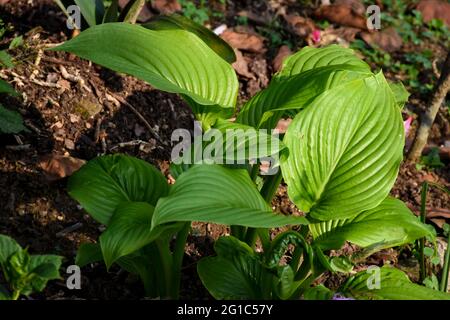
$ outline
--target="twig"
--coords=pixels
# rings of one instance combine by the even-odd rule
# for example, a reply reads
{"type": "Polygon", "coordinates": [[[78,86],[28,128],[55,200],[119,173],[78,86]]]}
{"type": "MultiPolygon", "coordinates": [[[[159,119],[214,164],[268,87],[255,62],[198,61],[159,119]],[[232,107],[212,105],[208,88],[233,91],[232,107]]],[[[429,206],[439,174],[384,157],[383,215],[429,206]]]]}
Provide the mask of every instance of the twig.
{"type": "Polygon", "coordinates": [[[23,144],[21,145],[8,145],[7,144],[6,149],[14,151],[20,151],[29,150],[31,146],[30,144],[23,144]]]}
{"type": "Polygon", "coordinates": [[[59,237],[63,237],[67,234],[77,230],[84,226],[83,225],[81,222],[79,222],[75,224],[66,228],[61,231],[57,233],[56,232],[56,237],[61,238],[59,237]]]}
{"type": "Polygon", "coordinates": [[[434,121],[438,111],[444,100],[450,88],[450,52],[449,52],[445,61],[442,71],[431,100],[429,108],[421,118],[421,123],[419,128],[413,145],[409,153],[408,158],[411,162],[416,162],[421,155],[426,144],[428,139],[429,133],[434,121]]]}
{"type": "Polygon", "coordinates": [[[108,93],[109,95],[118,101],[122,104],[127,106],[143,123],[158,142],[166,146],[168,145],[161,139],[159,135],[152,127],[149,123],[137,109],[136,109],[128,102],[123,98],[119,96],[115,95],[111,93],[108,93]]]}
{"type": "Polygon", "coordinates": [[[89,92],[92,92],[92,90],[88,87],[87,86],[84,79],[81,77],[77,75],[73,75],[68,73],[67,69],[62,65],[60,65],[59,68],[60,71],[62,76],[64,79],[78,84],[83,88],[89,92]]]}
{"type": "Polygon", "coordinates": [[[131,146],[144,145],[151,145],[150,143],[142,140],[133,140],[131,141],[118,143],[118,144],[110,148],[112,149],[109,150],[114,150],[114,149],[127,147],[131,146]]]}

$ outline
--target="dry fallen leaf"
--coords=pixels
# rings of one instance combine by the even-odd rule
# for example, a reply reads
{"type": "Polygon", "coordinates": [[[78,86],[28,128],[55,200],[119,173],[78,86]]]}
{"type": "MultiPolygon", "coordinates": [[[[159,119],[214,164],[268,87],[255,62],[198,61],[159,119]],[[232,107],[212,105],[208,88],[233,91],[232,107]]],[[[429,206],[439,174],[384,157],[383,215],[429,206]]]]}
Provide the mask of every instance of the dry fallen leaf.
{"type": "Polygon", "coordinates": [[[273,61],[273,64],[272,64],[274,72],[278,72],[281,68],[284,60],[285,58],[292,54],[292,52],[288,46],[286,45],[282,45],[278,50],[278,52],[273,61]]]}
{"type": "Polygon", "coordinates": [[[180,4],[177,0],[153,0],[152,3],[152,7],[156,10],[163,14],[171,14],[182,10],[182,8],[180,4]]]}
{"type": "Polygon", "coordinates": [[[450,5],[447,1],[437,0],[422,0],[417,4],[416,9],[422,13],[423,19],[426,23],[434,19],[440,19],[444,21],[450,27],[450,5]]]}
{"type": "Polygon", "coordinates": [[[403,43],[402,39],[394,28],[390,27],[381,31],[369,32],[361,32],[361,36],[364,41],[372,47],[378,47],[388,52],[393,52],[398,50],[402,47],[403,43]]]}
{"type": "Polygon", "coordinates": [[[236,60],[232,65],[236,72],[240,75],[250,79],[256,79],[254,74],[252,74],[249,70],[248,66],[248,62],[246,59],[238,49],[235,49],[236,60]]]}
{"type": "Polygon", "coordinates": [[[264,44],[264,38],[260,36],[248,33],[238,32],[233,31],[229,30],[226,30],[219,36],[224,40],[231,46],[234,48],[246,51],[257,53],[264,53],[266,50],[264,44]]]}
{"type": "Polygon", "coordinates": [[[331,26],[321,32],[321,36],[320,38],[319,45],[324,46],[335,43],[339,44],[345,47],[348,47],[350,43],[354,41],[356,34],[360,32],[360,29],[349,27],[344,27],[334,28],[331,26]]]}
{"type": "Polygon", "coordinates": [[[285,15],[284,18],[288,23],[291,27],[294,32],[301,37],[306,37],[313,32],[316,28],[315,24],[314,23],[311,19],[302,17],[298,15],[294,14],[290,15],[285,15]]]}
{"type": "Polygon", "coordinates": [[[58,180],[71,175],[83,166],[87,162],[84,160],[68,156],[54,155],[50,155],[43,158],[39,163],[39,167],[42,169],[47,180],[52,181],[58,180]]]}
{"type": "Polygon", "coordinates": [[[336,5],[344,5],[350,7],[356,14],[364,16],[366,12],[366,10],[365,5],[359,0],[338,0],[334,1],[335,6],[336,5]]]}
{"type": "Polygon", "coordinates": [[[352,27],[364,30],[367,30],[366,16],[360,14],[353,9],[351,5],[347,4],[331,4],[333,5],[322,6],[314,12],[317,18],[329,20],[331,22],[344,26],[352,27]]]}

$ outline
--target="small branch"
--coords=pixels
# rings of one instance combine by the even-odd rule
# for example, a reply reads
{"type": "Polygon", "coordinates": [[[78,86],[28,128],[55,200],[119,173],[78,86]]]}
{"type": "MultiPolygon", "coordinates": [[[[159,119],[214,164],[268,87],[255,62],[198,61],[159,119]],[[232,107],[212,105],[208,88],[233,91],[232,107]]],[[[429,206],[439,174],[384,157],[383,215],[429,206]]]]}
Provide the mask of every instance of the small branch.
{"type": "Polygon", "coordinates": [[[417,162],[427,142],[430,130],[434,121],[438,111],[444,100],[450,88],[450,52],[449,52],[443,67],[442,71],[431,100],[430,106],[426,112],[422,115],[421,119],[421,123],[419,128],[413,145],[410,151],[408,156],[408,160],[412,162],[417,162]]]}
{"type": "Polygon", "coordinates": [[[145,118],[138,110],[123,98],[117,95],[111,94],[113,93],[108,93],[110,96],[118,101],[122,104],[127,106],[143,123],[157,141],[163,145],[167,145],[156,132],[145,118]]]}

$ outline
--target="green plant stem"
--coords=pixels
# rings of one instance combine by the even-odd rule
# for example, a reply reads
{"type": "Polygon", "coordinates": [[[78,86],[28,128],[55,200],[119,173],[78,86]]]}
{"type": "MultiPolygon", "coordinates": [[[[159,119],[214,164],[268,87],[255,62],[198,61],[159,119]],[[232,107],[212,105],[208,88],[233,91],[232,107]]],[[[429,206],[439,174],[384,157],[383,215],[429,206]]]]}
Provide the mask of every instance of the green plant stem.
{"type": "MultiPolygon", "coordinates": [[[[272,199],[274,196],[282,179],[281,171],[279,169],[276,174],[268,177],[263,186],[260,192],[261,195],[268,204],[271,205],[272,199]]],[[[258,230],[255,228],[248,228],[245,237],[245,241],[251,248],[255,245],[258,233],[258,230]]],[[[254,167],[257,167],[259,170],[259,167],[255,165],[254,167]]]]}
{"type": "Polygon", "coordinates": [[[173,270],[174,270],[173,266],[174,262],[170,250],[168,241],[164,239],[164,240],[161,239],[156,241],[158,248],[160,260],[162,267],[164,282],[162,287],[160,288],[160,292],[161,298],[176,298],[172,296],[173,287],[172,283],[173,277],[173,270]]]}
{"type": "MultiPolygon", "coordinates": [[[[426,277],[426,271],[425,256],[424,252],[425,244],[425,238],[421,238],[419,241],[419,253],[420,275],[420,282],[422,283],[426,277]]],[[[420,219],[422,223],[425,223],[426,219],[426,201],[428,189],[428,185],[426,181],[422,184],[421,197],[421,202],[420,219]]]]}
{"type": "Polygon", "coordinates": [[[186,223],[183,227],[178,233],[176,239],[175,248],[173,252],[173,278],[174,280],[172,286],[172,298],[179,298],[179,294],[181,275],[181,271],[183,259],[185,251],[186,242],[191,228],[191,223],[186,223]]]}
{"type": "Polygon", "coordinates": [[[20,296],[20,290],[14,290],[14,291],[11,298],[13,300],[18,300],[18,299],[20,296]]]}
{"type": "Polygon", "coordinates": [[[442,272],[442,276],[440,286],[440,291],[447,292],[448,284],[449,273],[450,255],[450,233],[449,231],[447,242],[447,247],[444,260],[444,264],[442,272]]]}

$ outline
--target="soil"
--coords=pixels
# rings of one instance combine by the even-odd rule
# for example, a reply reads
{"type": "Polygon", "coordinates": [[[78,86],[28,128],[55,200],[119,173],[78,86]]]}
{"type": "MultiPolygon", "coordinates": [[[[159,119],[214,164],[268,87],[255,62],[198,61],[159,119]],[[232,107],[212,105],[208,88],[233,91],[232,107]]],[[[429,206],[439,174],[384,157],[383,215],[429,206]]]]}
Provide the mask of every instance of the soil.
{"type": "MultiPolygon", "coordinates": [[[[87,160],[101,154],[121,152],[144,159],[158,167],[167,175],[170,155],[170,138],[173,130],[179,128],[192,129],[194,118],[188,106],[176,95],[161,92],[132,77],[117,74],[66,53],[45,51],[45,47],[63,42],[72,36],[65,26],[65,17],[51,0],[30,1],[13,0],[0,7],[0,16],[4,22],[13,25],[16,33],[24,35],[25,45],[15,50],[14,55],[19,60],[14,70],[0,70],[0,76],[12,84],[23,94],[23,98],[0,97],[0,103],[21,112],[29,131],[15,136],[0,134],[0,233],[12,236],[32,253],[51,253],[65,256],[64,266],[73,264],[78,246],[84,242],[96,242],[102,228],[66,193],[67,178],[50,181],[41,168],[40,162],[52,155],[65,155],[87,160]],[[116,103],[122,97],[142,115],[157,135],[152,134],[146,125],[125,103],[116,103]],[[76,230],[64,233],[64,229],[76,225],[76,230]],[[130,146],[122,145],[129,142],[138,143],[130,146]],[[67,77],[67,73],[77,78],[67,77]]],[[[51,282],[42,294],[33,295],[33,299],[141,299],[144,295],[140,280],[114,266],[108,273],[101,263],[83,268],[82,290],[71,291],[66,288],[65,280],[51,282]]],[[[226,227],[195,223],[186,248],[181,293],[181,298],[210,299],[209,295],[201,284],[196,272],[195,263],[202,257],[213,254],[212,243],[217,237],[226,233],[226,227]]],[[[432,181],[450,188],[448,160],[443,168],[431,170],[417,170],[413,164],[403,164],[391,195],[404,200],[415,213],[419,212],[422,181],[432,181]]],[[[253,69],[263,81],[240,77],[241,89],[239,100],[243,101],[267,85],[275,52],[270,50],[263,54],[243,54],[253,61],[253,69]]],[[[442,109],[433,128],[430,144],[441,145],[450,138],[448,111],[442,109]]],[[[430,212],[447,211],[450,207],[450,195],[432,187],[426,200],[430,212]]],[[[288,200],[285,185],[281,185],[273,202],[274,209],[285,214],[298,212],[297,208],[288,200]]],[[[268,10],[265,5],[257,6],[251,1],[237,1],[226,10],[229,18],[242,10],[255,10],[263,15],[268,10]]],[[[409,108],[423,109],[429,97],[414,97],[414,102],[409,108]]],[[[375,261],[384,261],[389,252],[374,257],[375,261]]],[[[0,47],[12,40],[10,35],[0,42],[0,47]]],[[[326,277],[322,281],[335,282],[340,280],[326,277]]],[[[227,17],[227,22],[231,25],[236,22],[227,17]]],[[[413,126],[410,137],[415,135],[413,126]]]]}

